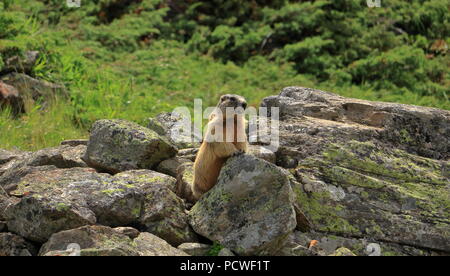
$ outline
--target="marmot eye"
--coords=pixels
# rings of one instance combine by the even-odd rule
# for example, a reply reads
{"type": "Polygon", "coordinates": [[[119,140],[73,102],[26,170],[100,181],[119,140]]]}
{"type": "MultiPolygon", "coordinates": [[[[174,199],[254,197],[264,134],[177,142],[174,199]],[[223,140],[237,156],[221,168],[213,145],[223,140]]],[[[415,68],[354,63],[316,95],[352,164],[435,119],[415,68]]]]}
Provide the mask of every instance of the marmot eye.
{"type": "Polygon", "coordinates": [[[232,102],[236,101],[236,98],[235,97],[231,97],[230,100],[230,101],[234,101],[232,102]]]}

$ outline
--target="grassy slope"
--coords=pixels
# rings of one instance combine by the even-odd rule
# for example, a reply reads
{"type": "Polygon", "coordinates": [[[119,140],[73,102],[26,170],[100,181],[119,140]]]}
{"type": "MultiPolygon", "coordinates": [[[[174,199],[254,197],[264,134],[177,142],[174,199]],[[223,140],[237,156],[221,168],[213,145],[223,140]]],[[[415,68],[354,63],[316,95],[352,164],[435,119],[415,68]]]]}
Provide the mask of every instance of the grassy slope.
{"type": "MultiPolygon", "coordinates": [[[[450,102],[431,96],[421,97],[409,91],[397,91],[375,90],[368,87],[347,85],[339,86],[331,82],[317,82],[313,76],[297,74],[293,64],[270,61],[260,56],[251,57],[248,61],[238,66],[231,62],[223,63],[209,56],[189,51],[187,44],[167,38],[133,43],[128,43],[141,34],[136,30],[141,22],[136,22],[133,15],[125,16],[109,25],[97,25],[93,17],[86,16],[86,10],[94,7],[69,11],[65,10],[58,25],[48,24],[47,19],[56,15],[38,11],[45,11],[45,5],[38,1],[14,0],[6,10],[1,13],[14,17],[15,36],[0,38],[0,52],[7,53],[11,49],[39,49],[42,57],[32,73],[35,77],[65,84],[71,93],[71,99],[55,98],[49,106],[41,109],[39,103],[27,102],[27,115],[17,119],[11,119],[7,110],[0,112],[0,148],[11,148],[16,147],[26,150],[33,150],[59,144],[60,140],[86,137],[89,127],[93,121],[102,118],[123,118],[145,124],[145,119],[164,111],[169,111],[178,106],[193,107],[193,98],[201,98],[204,102],[204,107],[214,105],[220,94],[228,92],[239,93],[246,97],[252,105],[257,106],[263,97],[276,94],[285,86],[296,85],[318,88],[335,92],[344,96],[374,100],[390,101],[450,109],[450,102]]],[[[154,14],[150,16],[158,22],[153,25],[159,26],[158,15],[154,14]]]]}

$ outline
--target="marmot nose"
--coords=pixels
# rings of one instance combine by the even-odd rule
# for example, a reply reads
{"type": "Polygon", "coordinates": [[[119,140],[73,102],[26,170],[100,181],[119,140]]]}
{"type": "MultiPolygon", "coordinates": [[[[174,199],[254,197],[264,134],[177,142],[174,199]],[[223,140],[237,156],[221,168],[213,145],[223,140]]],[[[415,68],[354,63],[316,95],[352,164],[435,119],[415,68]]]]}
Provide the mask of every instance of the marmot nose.
{"type": "Polygon", "coordinates": [[[246,109],[247,105],[246,101],[245,103],[244,101],[242,104],[243,109],[246,109]]]}

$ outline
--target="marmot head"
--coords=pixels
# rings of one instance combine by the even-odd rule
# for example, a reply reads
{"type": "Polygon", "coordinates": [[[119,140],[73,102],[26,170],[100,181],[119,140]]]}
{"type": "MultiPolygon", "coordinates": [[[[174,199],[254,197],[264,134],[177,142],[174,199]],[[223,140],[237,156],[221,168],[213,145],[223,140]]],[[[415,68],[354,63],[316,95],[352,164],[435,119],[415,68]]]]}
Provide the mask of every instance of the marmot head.
{"type": "Polygon", "coordinates": [[[221,96],[219,102],[217,106],[221,111],[224,117],[226,116],[226,109],[229,108],[242,108],[241,111],[245,110],[247,106],[247,103],[244,97],[234,94],[226,94],[221,96]]]}

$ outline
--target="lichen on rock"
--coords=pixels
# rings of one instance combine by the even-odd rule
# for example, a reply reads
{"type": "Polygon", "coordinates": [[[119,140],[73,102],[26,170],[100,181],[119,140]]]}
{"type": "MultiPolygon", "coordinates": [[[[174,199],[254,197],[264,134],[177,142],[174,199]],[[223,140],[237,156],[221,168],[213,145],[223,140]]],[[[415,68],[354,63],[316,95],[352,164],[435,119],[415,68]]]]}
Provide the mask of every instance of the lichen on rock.
{"type": "Polygon", "coordinates": [[[87,163],[92,167],[105,171],[113,173],[117,173],[123,171],[137,169],[151,169],[159,163],[164,160],[175,156],[177,149],[164,137],[159,135],[154,131],[131,122],[123,120],[99,120],[92,125],[91,134],[86,153],[83,159],[87,163]]]}
{"type": "Polygon", "coordinates": [[[197,233],[217,242],[241,255],[271,255],[283,246],[284,241],[296,226],[296,221],[293,203],[293,195],[286,172],[267,162],[249,155],[242,155],[237,157],[230,158],[223,167],[219,176],[218,183],[197,202],[190,211],[190,221],[192,226],[197,233]]]}

